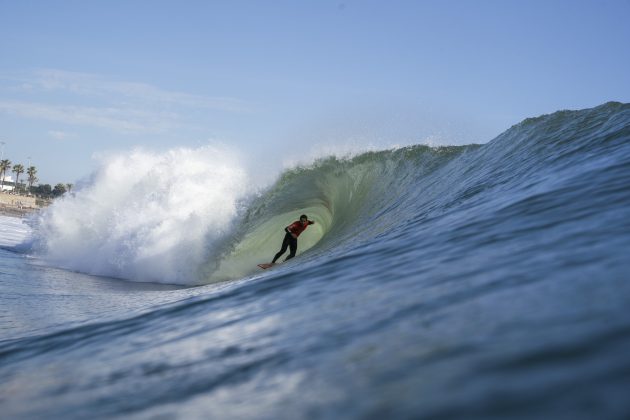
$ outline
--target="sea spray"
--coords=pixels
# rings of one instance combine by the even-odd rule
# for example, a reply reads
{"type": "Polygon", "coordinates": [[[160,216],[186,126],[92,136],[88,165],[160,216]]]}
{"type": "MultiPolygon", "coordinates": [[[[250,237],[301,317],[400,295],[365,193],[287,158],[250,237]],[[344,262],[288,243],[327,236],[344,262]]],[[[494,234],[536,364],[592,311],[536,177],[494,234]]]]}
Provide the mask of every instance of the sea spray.
{"type": "Polygon", "coordinates": [[[163,153],[136,150],[127,155],[120,155],[107,158],[85,186],[57,201],[41,215],[37,237],[38,249],[49,263],[65,268],[91,274],[109,276],[136,281],[190,284],[199,283],[201,263],[207,260],[213,249],[230,230],[238,212],[240,200],[244,199],[250,189],[247,175],[237,156],[225,147],[208,146],[195,149],[179,148],[163,153]]]}

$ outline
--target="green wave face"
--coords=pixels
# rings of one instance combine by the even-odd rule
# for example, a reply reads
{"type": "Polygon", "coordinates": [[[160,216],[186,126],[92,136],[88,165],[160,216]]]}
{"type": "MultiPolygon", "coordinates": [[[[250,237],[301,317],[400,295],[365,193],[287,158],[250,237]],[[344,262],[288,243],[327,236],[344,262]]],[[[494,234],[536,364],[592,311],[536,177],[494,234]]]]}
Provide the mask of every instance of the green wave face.
{"type": "Polygon", "coordinates": [[[284,235],[284,228],[305,213],[314,223],[299,236],[297,257],[312,249],[308,254],[313,255],[372,237],[389,229],[402,218],[400,205],[414,189],[414,185],[419,178],[427,175],[471,146],[433,148],[421,145],[401,149],[364,153],[353,158],[343,159],[332,157],[321,159],[309,166],[295,168],[285,171],[274,185],[251,203],[233,238],[222,253],[222,257],[205,268],[208,282],[240,278],[258,270],[257,264],[271,261],[280,248],[284,235]]]}
{"type": "Polygon", "coordinates": [[[593,155],[583,152],[610,143],[627,134],[630,104],[611,102],[594,108],[578,111],[562,111],[522,121],[485,145],[433,147],[418,145],[392,150],[364,153],[352,158],[331,157],[315,161],[312,165],[286,170],[271,188],[251,203],[236,233],[205,278],[212,281],[240,278],[257,270],[256,264],[270,261],[279,249],[284,235],[283,229],[303,213],[316,222],[301,235],[298,242],[298,255],[305,254],[302,258],[313,258],[330,251],[339,252],[362,243],[375,244],[392,229],[430,219],[441,219],[443,223],[449,223],[449,215],[465,212],[475,206],[484,206],[490,212],[521,195],[527,196],[533,178],[542,174],[557,176],[558,172],[593,159],[593,155]]]}

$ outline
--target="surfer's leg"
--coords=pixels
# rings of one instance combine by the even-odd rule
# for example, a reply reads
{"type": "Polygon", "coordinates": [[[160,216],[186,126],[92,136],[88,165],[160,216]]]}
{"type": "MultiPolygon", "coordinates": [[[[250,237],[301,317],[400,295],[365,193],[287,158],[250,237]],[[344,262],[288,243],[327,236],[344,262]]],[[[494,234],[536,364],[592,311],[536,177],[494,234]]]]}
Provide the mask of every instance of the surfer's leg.
{"type": "Polygon", "coordinates": [[[292,239],[291,235],[287,233],[284,238],[281,249],[275,256],[272,261],[273,265],[279,257],[283,254],[284,254],[287,249],[288,248],[290,243],[290,239],[292,239]]]}
{"type": "Polygon", "coordinates": [[[286,259],[284,260],[286,261],[294,257],[296,253],[297,249],[297,239],[291,237],[290,240],[289,245],[290,249],[290,253],[286,259]]]}

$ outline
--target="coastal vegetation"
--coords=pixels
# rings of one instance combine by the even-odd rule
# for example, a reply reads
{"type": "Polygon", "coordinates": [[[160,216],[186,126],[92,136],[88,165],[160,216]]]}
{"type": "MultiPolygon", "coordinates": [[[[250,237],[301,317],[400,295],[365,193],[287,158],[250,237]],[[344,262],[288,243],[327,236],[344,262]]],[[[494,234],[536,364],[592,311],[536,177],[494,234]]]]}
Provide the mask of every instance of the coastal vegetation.
{"type": "Polygon", "coordinates": [[[4,191],[4,185],[6,173],[6,169],[10,169],[11,162],[7,159],[4,159],[0,161],[0,168],[1,178],[0,191],[4,191]]]}
{"type": "Polygon", "coordinates": [[[47,200],[59,197],[72,189],[73,184],[58,183],[53,187],[49,184],[41,184],[35,185],[39,180],[37,176],[37,168],[34,166],[24,167],[24,165],[18,163],[14,164],[8,159],[2,159],[0,162],[0,192],[21,195],[33,195],[40,199],[47,200]],[[7,172],[11,172],[15,174],[15,181],[7,180],[7,172]],[[20,182],[20,176],[26,172],[26,182],[20,182]]]}
{"type": "Polygon", "coordinates": [[[17,164],[13,166],[13,168],[12,173],[13,171],[16,175],[16,179],[15,184],[17,186],[21,185],[19,183],[19,177],[23,172],[24,174],[24,166],[20,164],[17,164]]]}

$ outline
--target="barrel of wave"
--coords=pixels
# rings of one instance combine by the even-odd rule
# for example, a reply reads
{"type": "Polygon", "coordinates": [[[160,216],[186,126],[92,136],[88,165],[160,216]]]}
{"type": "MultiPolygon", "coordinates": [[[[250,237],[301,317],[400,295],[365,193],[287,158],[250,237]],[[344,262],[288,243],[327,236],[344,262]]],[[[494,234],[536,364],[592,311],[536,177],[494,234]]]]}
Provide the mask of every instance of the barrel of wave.
{"type": "MultiPolygon", "coordinates": [[[[306,214],[315,224],[311,225],[299,236],[296,257],[293,262],[299,261],[299,256],[313,247],[324,237],[332,222],[332,214],[326,206],[322,204],[294,210],[279,214],[265,220],[253,221],[252,226],[220,261],[216,270],[209,275],[208,282],[215,282],[241,278],[255,272],[259,271],[257,264],[271,262],[274,256],[280,249],[285,234],[284,228],[298,219],[301,214],[306,214]]],[[[288,249],[278,262],[282,262],[289,253],[288,249]]]]}

